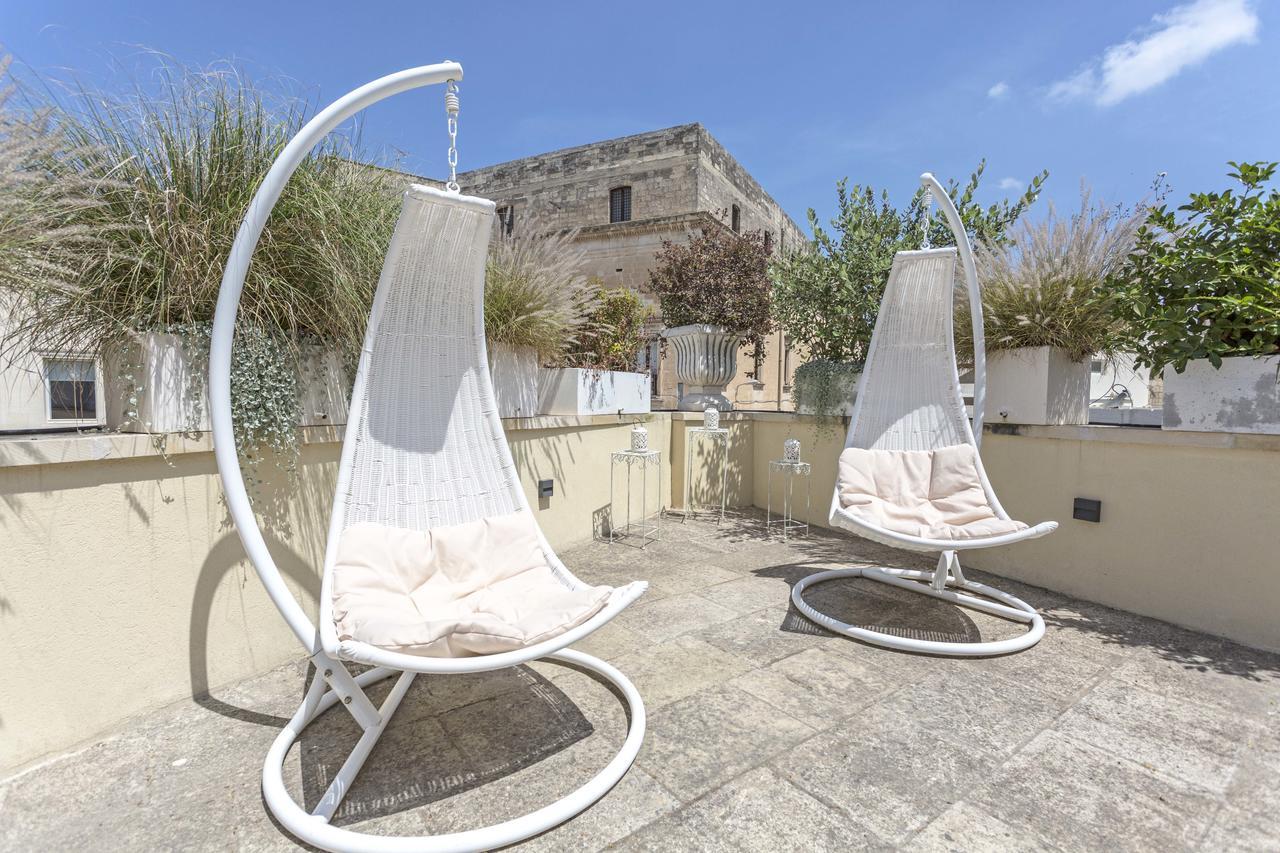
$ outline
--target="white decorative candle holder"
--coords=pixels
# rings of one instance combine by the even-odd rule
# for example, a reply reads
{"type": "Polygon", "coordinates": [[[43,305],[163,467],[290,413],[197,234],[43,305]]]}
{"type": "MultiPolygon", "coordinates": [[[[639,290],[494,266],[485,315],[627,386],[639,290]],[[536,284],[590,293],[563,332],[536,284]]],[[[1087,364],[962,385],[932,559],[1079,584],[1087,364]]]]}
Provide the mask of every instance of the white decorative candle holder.
{"type": "Polygon", "coordinates": [[[720,413],[718,409],[714,407],[707,407],[704,411],[704,427],[709,430],[715,430],[720,428],[720,413]]]}
{"type": "Polygon", "coordinates": [[[800,453],[801,445],[799,440],[794,438],[790,438],[784,441],[784,461],[790,463],[798,463],[800,460],[800,453]]]}
{"type": "Polygon", "coordinates": [[[647,452],[649,448],[649,435],[647,429],[642,425],[637,423],[630,432],[630,444],[632,452],[647,452]]]}

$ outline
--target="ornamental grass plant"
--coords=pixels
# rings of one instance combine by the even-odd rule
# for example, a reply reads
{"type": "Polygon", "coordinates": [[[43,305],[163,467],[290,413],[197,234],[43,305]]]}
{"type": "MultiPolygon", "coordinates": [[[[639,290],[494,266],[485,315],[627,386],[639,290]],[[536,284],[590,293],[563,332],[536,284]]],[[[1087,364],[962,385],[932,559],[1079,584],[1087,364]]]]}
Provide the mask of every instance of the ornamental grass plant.
{"type": "Polygon", "coordinates": [[[485,333],[490,345],[500,345],[515,349],[527,348],[535,351],[541,363],[557,362],[574,346],[590,312],[595,289],[580,271],[583,261],[583,250],[575,245],[576,231],[539,233],[535,224],[523,234],[504,236],[496,226],[486,263],[484,306],[485,333]]]}
{"type": "MultiPolygon", "coordinates": [[[[5,154],[6,186],[19,175],[23,184],[3,204],[21,210],[26,232],[16,241],[5,238],[6,272],[0,280],[13,320],[4,346],[11,351],[101,353],[120,350],[148,332],[177,333],[186,349],[207,347],[207,329],[213,317],[225,262],[248,204],[275,158],[308,118],[307,104],[295,97],[267,92],[232,70],[194,70],[160,59],[147,84],[124,96],[74,86],[68,95],[40,98],[33,86],[22,91],[37,108],[21,112],[4,103],[4,136],[12,126],[40,127],[41,143],[12,146],[5,154]]],[[[333,134],[305,159],[291,178],[263,231],[243,290],[232,395],[242,452],[255,446],[296,449],[297,384],[274,381],[278,366],[242,350],[245,346],[295,361],[304,342],[350,353],[359,348],[382,261],[399,211],[398,193],[383,171],[354,162],[360,153],[357,134],[333,134]]]]}
{"type": "MultiPolygon", "coordinates": [[[[1111,357],[1124,342],[1125,330],[1112,309],[1115,293],[1106,282],[1123,265],[1134,244],[1137,229],[1146,211],[1131,212],[1094,204],[1086,187],[1082,190],[1079,211],[1067,217],[1060,216],[1051,204],[1043,220],[1021,220],[1002,243],[979,243],[974,254],[982,295],[986,350],[990,351],[1046,346],[1064,350],[1076,361],[1098,354],[1111,357]]],[[[955,329],[961,360],[972,360],[972,335],[967,299],[959,301],[955,329]]]]}

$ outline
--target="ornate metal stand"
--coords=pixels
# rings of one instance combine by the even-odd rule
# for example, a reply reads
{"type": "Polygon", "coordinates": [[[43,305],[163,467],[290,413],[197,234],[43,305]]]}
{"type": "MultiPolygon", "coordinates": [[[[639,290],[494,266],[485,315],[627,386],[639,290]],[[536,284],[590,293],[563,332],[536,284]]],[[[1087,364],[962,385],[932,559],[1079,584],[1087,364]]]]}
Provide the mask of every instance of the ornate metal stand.
{"type": "Polygon", "coordinates": [[[641,451],[624,450],[611,453],[609,543],[613,543],[616,538],[630,539],[634,534],[640,538],[638,547],[644,548],[652,541],[659,541],[661,532],[662,502],[662,472],[660,460],[661,452],[656,450],[641,451]],[[619,535],[617,526],[613,524],[613,511],[615,484],[614,470],[620,464],[626,465],[626,522],[619,535]],[[632,523],[632,471],[637,464],[642,468],[641,516],[639,522],[632,523]],[[658,484],[657,509],[654,522],[649,520],[648,506],[647,471],[652,466],[657,470],[658,484]]]}
{"type": "Polygon", "coordinates": [[[686,434],[687,454],[684,482],[684,515],[686,519],[702,511],[716,511],[716,506],[712,504],[695,507],[691,502],[690,494],[693,471],[692,463],[694,446],[700,441],[709,441],[714,445],[720,445],[722,449],[719,459],[720,469],[720,494],[718,523],[724,522],[727,493],[727,474],[729,446],[729,430],[725,428],[710,429],[703,427],[689,429],[686,434]]]}
{"type": "Polygon", "coordinates": [[[810,527],[808,521],[811,517],[811,464],[804,462],[789,462],[785,460],[771,460],[769,466],[767,491],[766,530],[772,530],[774,526],[780,527],[784,541],[792,531],[807,533],[810,527]],[[805,522],[796,521],[793,516],[794,504],[794,480],[797,476],[805,478],[805,522]],[[782,477],[782,509],[779,518],[772,517],[772,495],[776,473],[782,477]]]}

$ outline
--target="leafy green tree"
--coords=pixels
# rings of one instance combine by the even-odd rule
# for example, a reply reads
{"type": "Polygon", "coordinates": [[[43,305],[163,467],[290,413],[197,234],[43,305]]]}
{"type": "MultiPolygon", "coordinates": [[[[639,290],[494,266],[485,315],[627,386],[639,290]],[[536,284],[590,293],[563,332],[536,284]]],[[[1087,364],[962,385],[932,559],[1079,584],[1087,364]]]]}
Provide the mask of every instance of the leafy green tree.
{"type": "Polygon", "coordinates": [[[1264,186],[1276,176],[1277,162],[1231,163],[1229,177],[1242,184],[1242,190],[1192,194],[1188,202],[1173,211],[1162,205],[1152,209],[1137,234],[1136,245],[1126,264],[1111,281],[1117,297],[1113,303],[1120,319],[1133,330],[1132,346],[1140,362],[1158,371],[1169,363],[1180,373],[1191,359],[1207,359],[1218,368],[1224,357],[1280,353],[1280,189],[1264,186]]]}
{"type": "MultiPolygon", "coordinates": [[[[847,178],[837,182],[838,211],[828,230],[820,224],[813,208],[807,212],[813,238],[808,249],[775,260],[769,271],[773,281],[774,315],[790,339],[807,347],[812,357],[837,361],[860,361],[865,355],[895,252],[917,248],[923,243],[925,225],[922,218],[924,192],[918,189],[907,208],[899,210],[889,200],[887,192],[860,185],[849,188],[847,178]]],[[[1048,175],[1047,170],[1034,178],[1021,197],[982,207],[974,198],[986,166],[981,162],[963,187],[953,180],[946,185],[972,241],[997,244],[1003,242],[1009,228],[1037,198],[1048,175]]],[[[943,246],[955,243],[946,222],[935,210],[928,224],[931,245],[943,246]]]]}

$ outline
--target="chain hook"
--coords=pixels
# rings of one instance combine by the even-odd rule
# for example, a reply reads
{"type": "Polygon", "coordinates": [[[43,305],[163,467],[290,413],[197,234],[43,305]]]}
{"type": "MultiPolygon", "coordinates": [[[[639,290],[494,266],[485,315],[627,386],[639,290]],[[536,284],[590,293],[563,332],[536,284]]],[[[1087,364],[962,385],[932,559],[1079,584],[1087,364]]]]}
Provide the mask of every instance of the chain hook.
{"type": "Polygon", "coordinates": [[[923,230],[923,234],[922,249],[931,249],[930,225],[931,223],[931,209],[933,202],[933,197],[931,189],[926,187],[922,198],[921,217],[921,226],[923,230]]]}
{"type": "Polygon", "coordinates": [[[460,188],[457,179],[457,168],[458,156],[456,142],[459,108],[458,86],[454,80],[450,79],[446,83],[445,104],[447,116],[447,125],[450,142],[447,157],[449,168],[449,178],[445,188],[452,193],[460,193],[460,188]]]}

